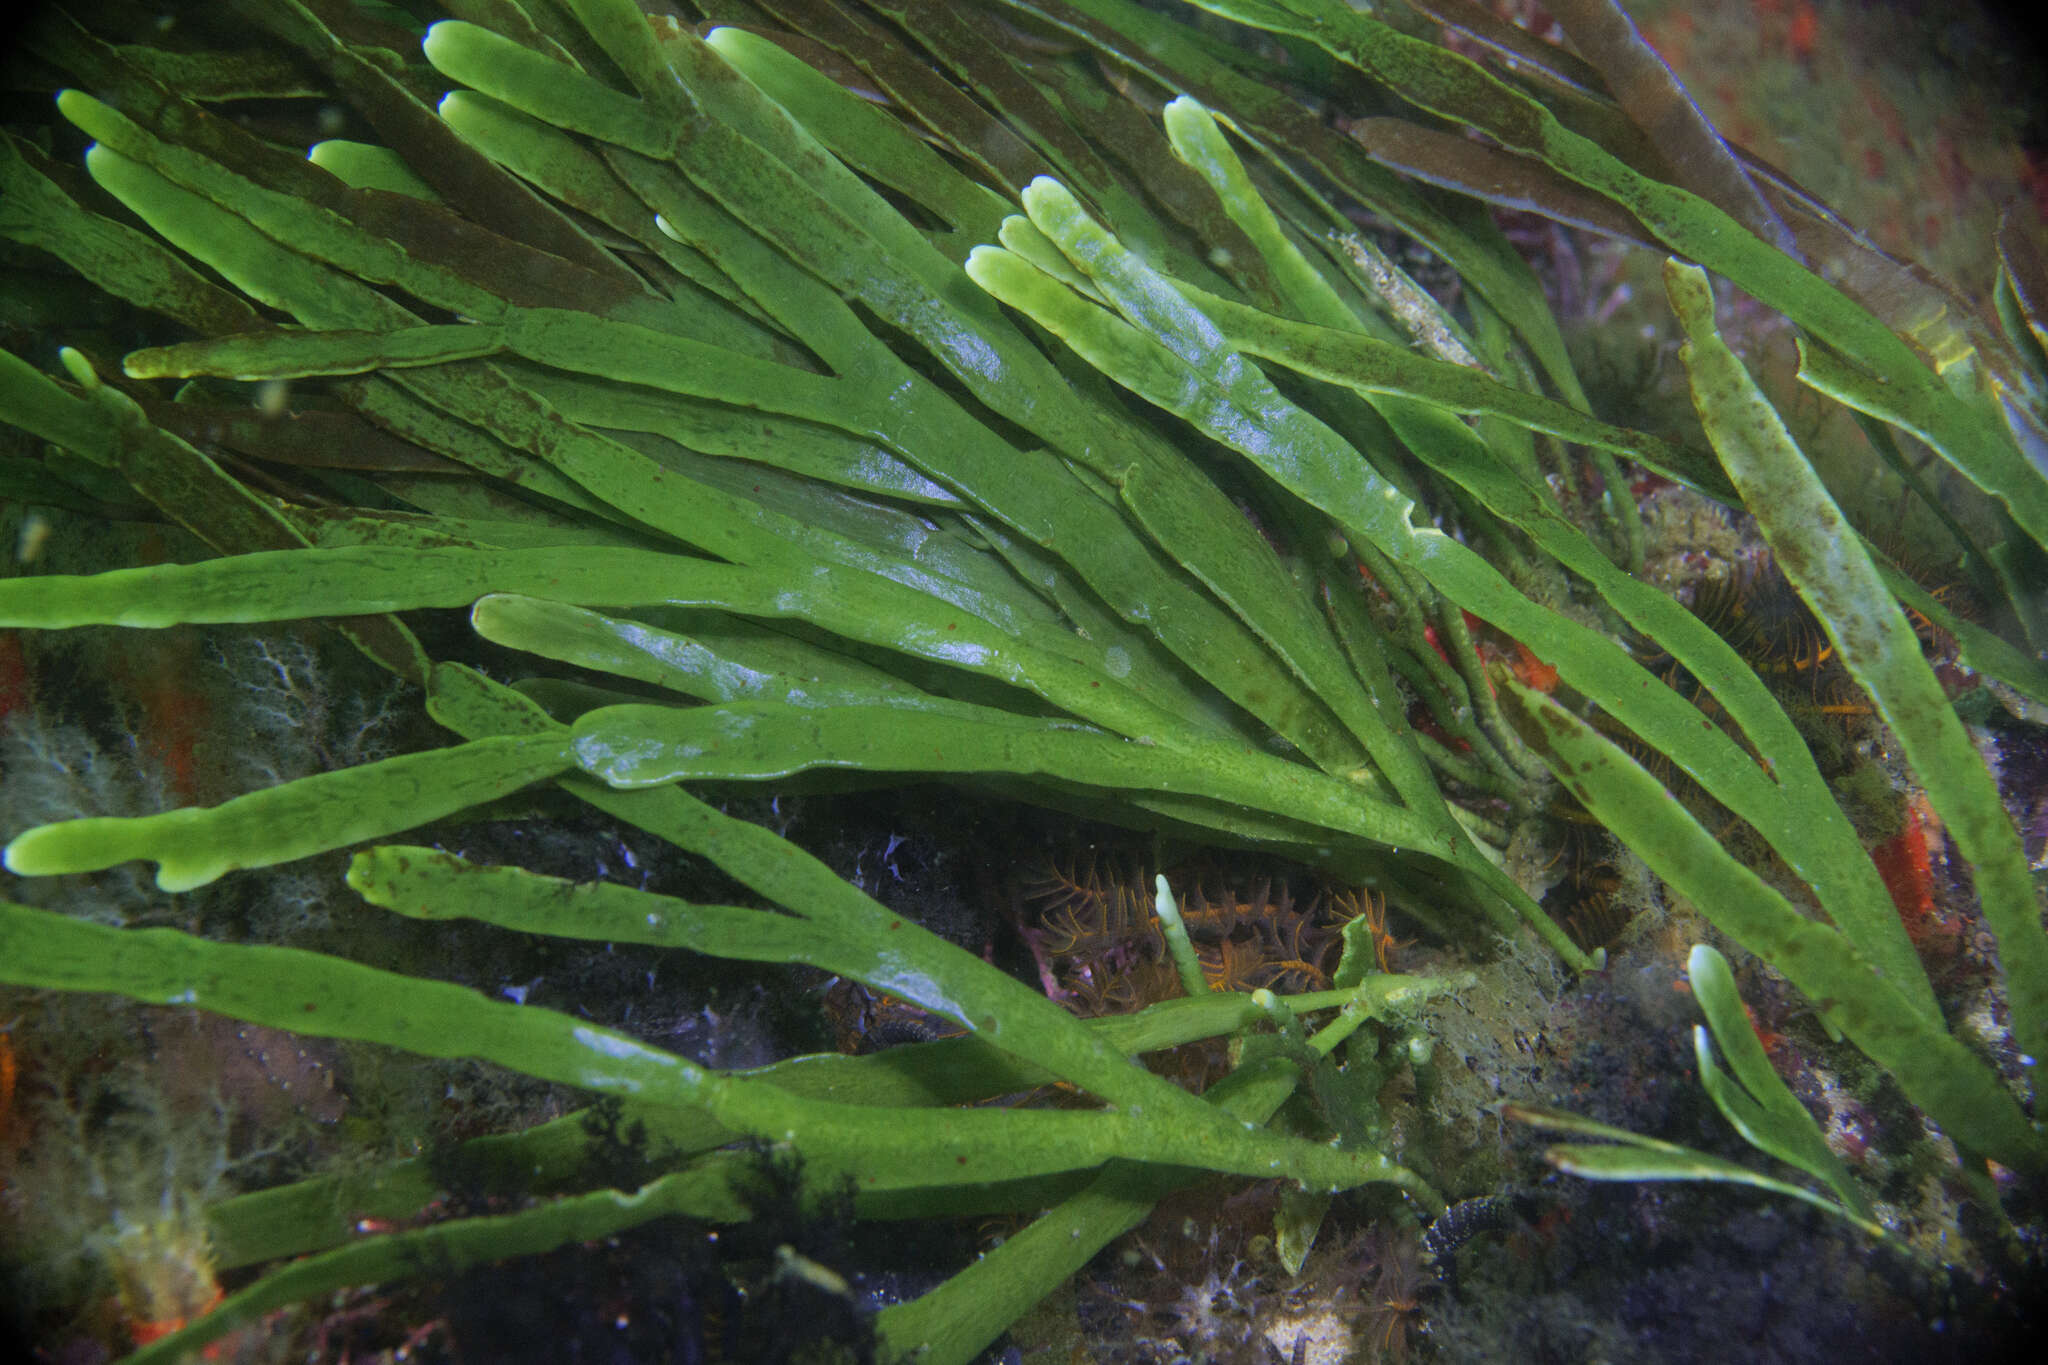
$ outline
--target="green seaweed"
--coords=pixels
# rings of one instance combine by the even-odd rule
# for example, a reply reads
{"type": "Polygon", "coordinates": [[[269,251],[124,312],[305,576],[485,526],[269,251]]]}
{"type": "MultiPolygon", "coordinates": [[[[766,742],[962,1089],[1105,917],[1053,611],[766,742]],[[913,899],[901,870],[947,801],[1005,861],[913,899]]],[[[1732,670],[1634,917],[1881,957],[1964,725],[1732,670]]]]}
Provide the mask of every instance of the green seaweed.
{"type": "MultiPolygon", "coordinates": [[[[470,1143],[542,1202],[346,1244],[336,1208],[409,1218],[432,1199],[430,1174],[409,1162],[237,1196],[208,1211],[223,1264],[284,1263],[137,1358],[173,1358],[277,1306],[346,1287],[552,1248],[668,1215],[745,1218],[743,1138],[795,1148],[815,1185],[849,1178],[865,1218],[1014,1210],[1036,1221],[935,1291],[879,1315],[884,1346],[928,1362],[964,1361],[1199,1171],[1289,1178],[1306,1192],[1282,1232],[1295,1257],[1325,1193],[1378,1182],[1434,1212],[1443,1197],[1354,1115],[1326,1114],[1335,1144],[1272,1120],[1346,1037],[1470,979],[1379,974],[1352,933],[1335,990],[1287,998],[1208,991],[1162,878],[1159,910],[1188,999],[1093,1024],[880,905],[775,834],[706,805],[700,788],[842,769],[872,780],[944,777],[1164,836],[1262,850],[1374,887],[1471,949],[1527,934],[1572,970],[1599,966],[1504,868],[1504,827],[1541,803],[1546,771],[1720,930],[1778,970],[1965,1150],[2038,1179],[2048,1143],[1989,1066],[1953,1034],[1876,868],[1770,683],[1713,629],[1639,577],[1644,532],[1619,461],[1632,460],[1751,513],[1956,838],[1982,896],[2021,1050],[2048,1049],[2048,944],[2018,838],[1904,611],[1954,631],[1965,662],[2037,701],[2048,694],[2039,657],[1876,561],[1715,328],[1705,267],[1799,327],[1804,384],[1865,416],[1878,456],[1910,471],[1884,424],[1925,442],[1997,503],[1970,526],[1941,510],[2005,619],[2033,633],[2048,484],[2026,454],[2045,421],[2038,262],[2004,239],[1998,335],[1957,325],[1962,361],[1863,302],[1802,264],[1784,192],[1698,123],[1611,4],[1572,5],[1591,66],[1514,31],[1472,30],[1549,79],[1524,84],[1335,0],[1218,0],[1200,7],[1329,57],[1486,145],[1394,119],[1341,138],[1228,46],[1123,0],[768,6],[789,32],[652,23],[631,0],[466,4],[397,51],[323,2],[239,0],[265,56],[112,46],[60,15],[35,31],[89,182],[0,136],[0,231],[158,321],[112,380],[68,347],[53,374],[0,352],[0,419],[68,456],[12,455],[3,489],[128,498],[195,535],[211,558],[0,578],[0,628],[45,631],[324,620],[425,697],[457,742],[148,817],[84,813],[16,836],[5,866],[33,878],[154,860],[163,891],[350,848],[349,886],[389,913],[826,970],[922,1008],[964,1034],[869,1058],[799,1057],[753,1073],[719,1072],[574,1018],[338,958],[0,905],[0,981],[203,1008],[265,1026],[492,1064],[619,1100],[656,1137],[666,1165],[637,1190],[579,1189],[590,1142],[572,1119],[470,1143]],[[1477,205],[1417,187],[1397,172],[1648,240],[1676,256],[1668,277],[1710,454],[1593,414],[1533,275],[1477,205]],[[722,869],[760,903],[709,906],[381,842],[544,783],[722,869]],[[357,109],[379,141],[325,140],[302,161],[205,107],[313,91],[357,109]],[[1809,916],[1587,719],[1595,710],[1700,786],[1812,893],[1809,916]],[[400,614],[466,608],[474,634],[535,670],[514,689],[426,651],[400,614]],[[1462,316],[1436,303],[1353,225],[1363,211],[1412,233],[1470,287],[1462,316]],[[1255,1040],[1200,1098],[1133,1064],[1136,1054],[1201,1038],[1255,1040]],[[326,442],[246,420],[246,385],[295,395],[326,442]],[[1058,1080],[1095,1097],[1095,1109],[969,1106],[1058,1080]],[[1503,639],[1557,670],[1554,698],[1488,664],[1503,639]],[[1005,50],[1009,21],[1069,36],[1090,59],[1005,50]]],[[[1870,1228],[1868,1205],[1752,1050],[1723,964],[1696,956],[1695,979],[1729,1073],[1700,1045],[1703,1084],[1745,1137],[1826,1183],[1834,1200],[1656,1141],[1573,1150],[1571,1169],[1615,1179],[1728,1179],[1790,1192],[1870,1228]]]]}
{"type": "Polygon", "coordinates": [[[1742,1184],[1799,1199],[1847,1221],[1868,1235],[1882,1239],[1889,1235],[1813,1118],[1772,1067],[1748,1017],[1725,958],[1711,946],[1694,945],[1688,959],[1688,978],[1708,1024],[1694,1028],[1695,1053],[1702,1086],[1719,1112],[1752,1147],[1797,1168],[1826,1186],[1834,1199],[1703,1153],[1540,1105],[1512,1103],[1501,1108],[1504,1117],[1533,1127],[1610,1140],[1612,1145],[1565,1144],[1547,1149],[1544,1159],[1567,1173],[1598,1180],[1700,1180],[1742,1184]],[[1726,1071],[1715,1060],[1712,1043],[1719,1043],[1729,1064],[1726,1071]]]}

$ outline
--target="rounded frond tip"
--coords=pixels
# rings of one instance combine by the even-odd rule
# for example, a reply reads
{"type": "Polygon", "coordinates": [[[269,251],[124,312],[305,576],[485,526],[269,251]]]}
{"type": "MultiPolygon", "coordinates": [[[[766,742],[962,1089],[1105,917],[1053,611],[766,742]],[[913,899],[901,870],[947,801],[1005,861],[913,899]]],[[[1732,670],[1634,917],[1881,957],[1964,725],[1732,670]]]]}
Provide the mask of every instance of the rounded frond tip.
{"type": "Polygon", "coordinates": [[[0,862],[15,875],[41,877],[97,872],[140,858],[158,862],[156,885],[165,892],[182,893],[209,884],[237,865],[201,847],[172,855],[153,845],[145,850],[133,845],[132,834],[135,821],[111,817],[89,817],[44,825],[25,831],[0,850],[0,862]]]}
{"type": "Polygon", "coordinates": [[[101,107],[100,102],[85,92],[73,87],[66,87],[55,93],[54,101],[60,114],[75,123],[79,115],[101,107]]]}
{"type": "Polygon", "coordinates": [[[210,884],[229,871],[234,870],[234,865],[221,860],[207,859],[170,859],[160,862],[155,880],[159,890],[173,894],[187,892],[210,884]]]}
{"type": "Polygon", "coordinates": [[[99,870],[98,862],[86,867],[74,854],[75,840],[64,837],[66,825],[78,822],[65,822],[57,824],[40,826],[24,832],[8,843],[0,857],[7,870],[21,876],[47,876],[99,870]]]}
{"type": "Polygon", "coordinates": [[[1001,247],[987,244],[979,244],[971,249],[964,263],[964,271],[979,284],[990,271],[1002,269],[1000,260],[1013,254],[1001,247]]]}
{"type": "Polygon", "coordinates": [[[1079,208],[1078,201],[1062,182],[1052,176],[1038,175],[1023,188],[1019,198],[1028,215],[1034,223],[1039,222],[1041,213],[1051,210],[1071,212],[1079,208]]]}
{"type": "Polygon", "coordinates": [[[449,41],[460,41],[460,30],[469,26],[458,20],[442,20],[429,25],[421,40],[422,51],[430,62],[434,60],[435,50],[446,45],[449,41]]]}

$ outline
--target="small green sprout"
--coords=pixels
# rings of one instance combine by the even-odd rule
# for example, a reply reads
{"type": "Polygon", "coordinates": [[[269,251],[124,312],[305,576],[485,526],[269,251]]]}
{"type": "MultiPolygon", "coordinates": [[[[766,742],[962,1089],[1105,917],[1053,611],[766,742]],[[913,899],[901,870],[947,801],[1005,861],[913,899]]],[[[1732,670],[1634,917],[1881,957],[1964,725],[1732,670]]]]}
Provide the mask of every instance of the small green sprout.
{"type": "Polygon", "coordinates": [[[1819,1125],[1774,1070],[1751,1025],[1725,958],[1709,945],[1694,945],[1687,961],[1693,991],[1708,1022],[1693,1029],[1702,1086],[1723,1116],[1749,1144],[1818,1180],[1833,1197],[1684,1146],[1659,1140],[1550,1107],[1516,1102],[1501,1107],[1503,1117],[1541,1129],[1608,1140],[1599,1144],[1571,1143],[1548,1148],[1543,1157],[1557,1169],[1589,1179],[1611,1181],[1694,1180],[1746,1185],[1804,1201],[1881,1240],[1890,1236],[1836,1154],[1828,1146],[1819,1125]],[[1717,1041],[1729,1065],[1725,1072],[1714,1056],[1712,1043],[1717,1041]]]}

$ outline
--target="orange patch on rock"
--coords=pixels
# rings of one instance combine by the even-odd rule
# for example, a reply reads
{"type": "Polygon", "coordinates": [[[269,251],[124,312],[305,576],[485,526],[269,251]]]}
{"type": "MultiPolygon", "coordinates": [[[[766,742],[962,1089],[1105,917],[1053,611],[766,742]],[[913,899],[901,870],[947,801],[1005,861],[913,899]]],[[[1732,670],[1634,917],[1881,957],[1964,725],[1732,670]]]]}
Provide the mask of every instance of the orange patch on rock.
{"type": "Polygon", "coordinates": [[[30,700],[29,672],[20,636],[14,632],[0,632],[0,720],[16,709],[26,707],[30,700]]]}
{"type": "Polygon", "coordinates": [[[1561,676],[1557,668],[1544,662],[1523,643],[1516,641],[1515,646],[1519,656],[1513,666],[1516,676],[1524,685],[1547,694],[1555,690],[1561,676]]]}
{"type": "Polygon", "coordinates": [[[1788,37],[1788,44],[1794,57],[1802,62],[1810,60],[1817,45],[1819,26],[1818,17],[1814,7],[1808,0],[1798,0],[1794,6],[1788,37]]]}
{"type": "Polygon", "coordinates": [[[1913,943],[1923,960],[1935,961],[1952,958],[1959,946],[1959,926],[1937,907],[1931,853],[1942,827],[1923,793],[1909,798],[1902,831],[1873,849],[1871,855],[1913,943]]]}

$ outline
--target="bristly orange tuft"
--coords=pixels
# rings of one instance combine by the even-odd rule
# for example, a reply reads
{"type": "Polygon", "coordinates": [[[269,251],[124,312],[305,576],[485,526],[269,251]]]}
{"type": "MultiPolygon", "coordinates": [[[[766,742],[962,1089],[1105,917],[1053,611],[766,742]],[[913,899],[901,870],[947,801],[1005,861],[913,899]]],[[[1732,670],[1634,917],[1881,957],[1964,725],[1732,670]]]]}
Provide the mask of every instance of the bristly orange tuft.
{"type": "MultiPolygon", "coordinates": [[[[1182,994],[1168,959],[1164,935],[1152,906],[1150,879],[1134,860],[1124,865],[1087,855],[1062,866],[1050,865],[1022,882],[1019,930],[1032,951],[1046,993],[1082,1014],[1121,1013],[1182,994]]],[[[1405,946],[1386,929],[1384,901],[1368,892],[1329,888],[1298,902],[1283,881],[1264,876],[1236,882],[1187,868],[1167,873],[1205,977],[1212,989],[1246,991],[1263,987],[1285,992],[1327,988],[1341,954],[1343,928],[1351,919],[1366,915],[1380,969],[1387,969],[1389,951],[1405,946]]]]}

